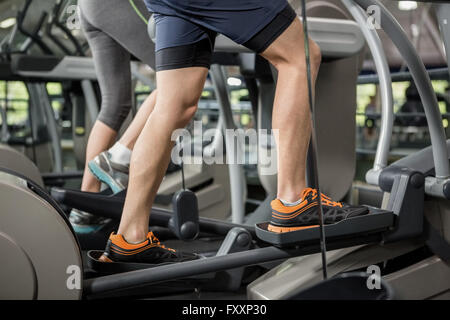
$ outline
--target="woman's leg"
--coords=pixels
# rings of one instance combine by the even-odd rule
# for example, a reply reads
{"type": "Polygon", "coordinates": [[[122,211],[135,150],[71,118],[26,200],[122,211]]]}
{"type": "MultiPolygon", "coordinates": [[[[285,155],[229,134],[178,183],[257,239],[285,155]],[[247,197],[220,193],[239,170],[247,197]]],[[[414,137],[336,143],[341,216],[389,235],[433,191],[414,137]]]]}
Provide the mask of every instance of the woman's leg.
{"type": "Polygon", "coordinates": [[[89,171],[87,164],[100,153],[111,147],[116,139],[119,130],[129,113],[131,108],[132,99],[130,53],[121,46],[112,38],[108,34],[97,28],[81,12],[81,20],[83,29],[90,46],[95,64],[96,71],[101,92],[101,109],[97,120],[90,134],[86,152],[86,165],[82,185],[82,191],[96,192],[100,192],[100,183],[89,171]]]}
{"type": "Polygon", "coordinates": [[[86,161],[81,190],[87,192],[100,192],[100,182],[93,176],[88,167],[88,163],[97,156],[97,155],[111,147],[116,139],[117,135],[117,131],[114,130],[100,121],[96,121],[96,122],[91,131],[88,142],[86,152],[86,161]]]}

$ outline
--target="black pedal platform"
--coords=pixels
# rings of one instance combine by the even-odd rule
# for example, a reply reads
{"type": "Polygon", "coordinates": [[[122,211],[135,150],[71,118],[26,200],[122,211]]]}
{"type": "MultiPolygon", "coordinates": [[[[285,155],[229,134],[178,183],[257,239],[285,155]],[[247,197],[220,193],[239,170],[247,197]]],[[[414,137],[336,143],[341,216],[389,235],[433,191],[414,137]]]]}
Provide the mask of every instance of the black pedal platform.
{"type": "Polygon", "coordinates": [[[104,252],[99,250],[92,250],[87,252],[88,261],[87,263],[89,268],[103,275],[113,274],[138,270],[151,268],[159,266],[157,264],[133,263],[107,262],[109,263],[99,261],[99,259],[103,254],[104,252]]]}
{"type": "MultiPolygon", "coordinates": [[[[87,264],[88,268],[102,275],[108,275],[126,272],[133,271],[158,267],[171,264],[172,263],[153,264],[143,263],[121,262],[103,262],[98,259],[103,255],[104,251],[98,250],[92,250],[87,252],[87,264]]],[[[199,259],[205,259],[205,257],[199,254],[199,259]]],[[[213,276],[209,275],[205,278],[210,278],[213,276]]]]}
{"type": "MultiPolygon", "coordinates": [[[[327,241],[336,238],[350,238],[357,235],[379,233],[393,228],[396,215],[392,212],[370,207],[369,208],[369,214],[346,219],[333,224],[328,224],[324,226],[325,230],[325,234],[327,241]]],[[[257,237],[261,240],[279,247],[305,244],[320,240],[320,231],[319,227],[314,227],[306,229],[283,233],[275,233],[267,230],[268,222],[256,224],[255,229],[257,237]]]]}

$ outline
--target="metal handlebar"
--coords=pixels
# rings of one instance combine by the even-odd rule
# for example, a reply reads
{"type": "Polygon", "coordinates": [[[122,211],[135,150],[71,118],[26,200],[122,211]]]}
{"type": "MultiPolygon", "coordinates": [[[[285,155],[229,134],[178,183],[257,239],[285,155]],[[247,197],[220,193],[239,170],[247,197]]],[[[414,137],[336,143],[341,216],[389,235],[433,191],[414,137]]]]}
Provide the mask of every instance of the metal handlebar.
{"type": "Polygon", "coordinates": [[[47,12],[43,12],[39,20],[38,24],[33,32],[30,32],[24,28],[24,21],[33,0],[26,0],[23,9],[18,12],[17,19],[17,27],[20,32],[31,39],[35,43],[37,44],[44,53],[50,55],[54,53],[42,40],[39,36],[39,32],[44,24],[48,14],[47,12]]]}
{"type": "Polygon", "coordinates": [[[65,46],[63,42],[53,35],[52,30],[55,24],[55,22],[58,18],[61,12],[61,10],[63,2],[58,0],[54,6],[45,30],[45,34],[66,54],[69,55],[71,54],[70,49],[65,46]]]}

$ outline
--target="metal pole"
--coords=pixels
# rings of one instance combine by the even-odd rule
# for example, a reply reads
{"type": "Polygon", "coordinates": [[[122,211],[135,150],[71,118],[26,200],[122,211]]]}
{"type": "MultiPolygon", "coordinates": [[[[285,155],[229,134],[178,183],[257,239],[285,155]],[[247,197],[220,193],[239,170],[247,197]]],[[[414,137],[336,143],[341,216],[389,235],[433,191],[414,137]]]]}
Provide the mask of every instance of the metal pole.
{"type": "Polygon", "coordinates": [[[41,84],[37,88],[39,91],[40,100],[44,107],[44,111],[47,119],[47,125],[49,134],[51,138],[52,147],[54,155],[54,159],[55,163],[53,171],[58,173],[63,172],[63,164],[62,155],[61,138],[58,129],[58,125],[55,118],[55,114],[50,100],[48,94],[45,84],[41,84]]]}
{"type": "MultiPolygon", "coordinates": [[[[431,80],[449,80],[449,70],[446,66],[446,68],[439,68],[428,70],[427,71],[428,74],[431,80]]],[[[357,84],[374,84],[379,83],[379,76],[376,74],[367,74],[358,76],[357,84]]],[[[396,72],[390,74],[391,80],[393,82],[407,81],[411,81],[412,77],[411,73],[407,71],[408,72],[396,72]]]]}
{"type": "Polygon", "coordinates": [[[89,113],[90,117],[93,123],[97,119],[99,111],[99,107],[96,96],[92,81],[88,80],[82,80],[81,83],[82,89],[85,99],[86,103],[86,107],[89,113]]]}
{"type": "Polygon", "coordinates": [[[5,93],[4,106],[0,108],[1,115],[2,121],[1,136],[1,140],[0,142],[4,142],[7,141],[8,137],[8,126],[7,119],[8,99],[8,81],[5,81],[4,84],[5,93]]]}
{"type": "Polygon", "coordinates": [[[84,295],[93,295],[109,291],[128,288],[176,279],[184,278],[207,273],[232,269],[245,266],[260,264],[266,262],[289,258],[295,255],[295,251],[288,251],[271,246],[269,247],[256,249],[203,259],[179,263],[172,264],[146,269],[111,275],[87,280],[84,283],[84,295]]]}
{"type": "Polygon", "coordinates": [[[236,151],[235,150],[235,145],[230,137],[228,137],[226,130],[235,130],[236,128],[233,118],[231,106],[228,93],[225,74],[221,66],[214,64],[212,64],[210,74],[214,84],[215,93],[219,103],[220,116],[223,120],[225,137],[226,151],[226,157],[228,164],[230,178],[232,213],[232,223],[243,224],[245,215],[246,182],[244,170],[242,165],[238,163],[234,163],[240,156],[244,154],[238,139],[237,138],[236,151]]]}

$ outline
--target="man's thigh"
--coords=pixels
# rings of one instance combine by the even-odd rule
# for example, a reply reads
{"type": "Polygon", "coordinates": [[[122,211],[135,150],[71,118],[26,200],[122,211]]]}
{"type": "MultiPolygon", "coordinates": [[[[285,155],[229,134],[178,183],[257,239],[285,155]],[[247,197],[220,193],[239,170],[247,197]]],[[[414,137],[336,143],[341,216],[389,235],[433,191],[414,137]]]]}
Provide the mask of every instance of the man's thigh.
{"type": "Polygon", "coordinates": [[[157,73],[158,101],[166,105],[171,105],[170,108],[180,106],[192,106],[197,104],[203,90],[204,84],[211,64],[214,44],[216,34],[213,32],[187,20],[176,16],[169,16],[161,14],[155,14],[156,34],[156,69],[157,73]]]}
{"type": "Polygon", "coordinates": [[[208,73],[208,69],[204,67],[189,67],[185,68],[166,70],[157,72],[157,79],[158,93],[157,98],[158,104],[162,105],[163,108],[172,108],[196,106],[201,96],[208,73]]]}

